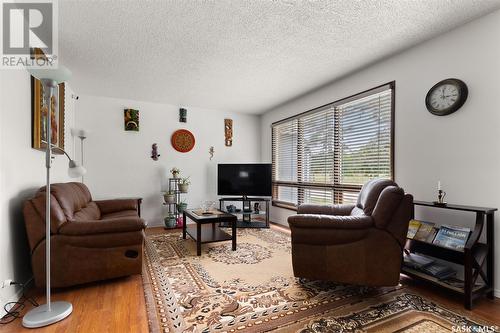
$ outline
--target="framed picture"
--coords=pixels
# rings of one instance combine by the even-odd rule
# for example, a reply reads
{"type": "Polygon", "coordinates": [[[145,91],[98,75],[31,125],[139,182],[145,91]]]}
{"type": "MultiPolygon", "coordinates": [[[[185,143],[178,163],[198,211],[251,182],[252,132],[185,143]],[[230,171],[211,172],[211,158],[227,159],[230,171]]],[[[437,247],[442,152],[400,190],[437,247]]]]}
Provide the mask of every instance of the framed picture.
{"type": "Polygon", "coordinates": [[[139,131],[139,110],[131,109],[124,109],[124,130],[127,131],[139,131]]]}
{"type": "MultiPolygon", "coordinates": [[[[47,138],[46,127],[47,115],[47,106],[44,105],[43,90],[44,90],[40,80],[31,77],[32,119],[32,148],[45,151],[46,147],[45,143],[47,138]]],[[[64,131],[65,109],[65,87],[64,83],[59,84],[57,89],[54,89],[54,94],[52,97],[50,108],[51,134],[51,143],[59,148],[64,149],[64,131]]],[[[62,154],[62,152],[58,150],[52,151],[57,154],[62,154]]]]}

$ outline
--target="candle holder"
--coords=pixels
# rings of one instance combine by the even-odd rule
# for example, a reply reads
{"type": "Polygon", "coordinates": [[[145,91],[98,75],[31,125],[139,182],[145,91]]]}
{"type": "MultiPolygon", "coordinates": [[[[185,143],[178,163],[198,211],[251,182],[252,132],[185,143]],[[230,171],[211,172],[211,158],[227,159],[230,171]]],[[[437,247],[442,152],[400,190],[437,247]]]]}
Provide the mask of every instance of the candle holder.
{"type": "Polygon", "coordinates": [[[437,199],[439,200],[432,202],[436,205],[438,205],[445,206],[447,204],[444,200],[445,196],[446,196],[446,192],[439,189],[438,192],[437,199]]]}

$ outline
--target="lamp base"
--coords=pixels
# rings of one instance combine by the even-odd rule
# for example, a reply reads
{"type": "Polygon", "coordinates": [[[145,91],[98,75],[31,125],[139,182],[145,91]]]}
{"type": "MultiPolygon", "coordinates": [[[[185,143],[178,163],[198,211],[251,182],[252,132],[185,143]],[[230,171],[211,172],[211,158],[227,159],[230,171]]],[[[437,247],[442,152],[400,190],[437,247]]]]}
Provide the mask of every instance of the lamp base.
{"type": "Polygon", "coordinates": [[[32,309],[24,316],[22,321],[22,325],[27,328],[36,328],[46,326],[57,322],[62,320],[67,317],[72,313],[73,308],[71,303],[63,301],[51,302],[51,309],[49,312],[48,309],[47,304],[44,304],[32,309]]]}

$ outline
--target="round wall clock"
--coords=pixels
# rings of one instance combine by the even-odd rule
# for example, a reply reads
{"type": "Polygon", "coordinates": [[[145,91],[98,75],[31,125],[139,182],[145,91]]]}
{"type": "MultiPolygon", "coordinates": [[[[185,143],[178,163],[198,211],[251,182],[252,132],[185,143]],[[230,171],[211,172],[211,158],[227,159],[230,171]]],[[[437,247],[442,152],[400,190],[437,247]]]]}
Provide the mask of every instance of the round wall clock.
{"type": "Polygon", "coordinates": [[[195,138],[193,134],[189,131],[185,129],[179,129],[173,133],[171,139],[171,143],[174,149],[180,152],[184,153],[188,152],[193,149],[193,148],[195,144],[195,138]]]}
{"type": "Polygon", "coordinates": [[[442,116],[450,114],[456,111],[461,107],[462,107],[466,100],[468,95],[468,89],[466,84],[462,80],[450,78],[451,79],[446,79],[439,82],[432,87],[427,94],[425,100],[426,106],[429,112],[435,115],[442,116]]]}

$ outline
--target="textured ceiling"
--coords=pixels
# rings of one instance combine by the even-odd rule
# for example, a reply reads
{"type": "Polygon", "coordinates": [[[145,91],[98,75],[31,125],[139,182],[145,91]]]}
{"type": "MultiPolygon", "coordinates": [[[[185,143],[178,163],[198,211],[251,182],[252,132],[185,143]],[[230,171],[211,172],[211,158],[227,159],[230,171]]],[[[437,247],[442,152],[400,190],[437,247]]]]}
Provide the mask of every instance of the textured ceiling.
{"type": "Polygon", "coordinates": [[[61,61],[75,73],[71,82],[77,93],[115,97],[231,111],[259,113],[368,64],[492,11],[500,6],[500,0],[347,0],[327,1],[269,0],[241,1],[237,0],[215,1],[174,0],[168,1],[77,1],[63,0],[59,7],[59,49],[61,61]]]}

